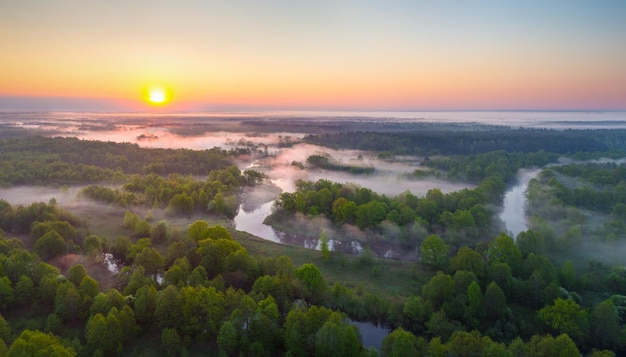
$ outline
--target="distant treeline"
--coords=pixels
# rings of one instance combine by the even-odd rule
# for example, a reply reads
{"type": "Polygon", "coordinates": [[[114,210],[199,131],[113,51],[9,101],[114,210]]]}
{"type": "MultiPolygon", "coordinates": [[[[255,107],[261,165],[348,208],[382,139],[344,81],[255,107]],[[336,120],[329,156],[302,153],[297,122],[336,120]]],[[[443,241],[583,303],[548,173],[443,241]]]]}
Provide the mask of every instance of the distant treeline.
{"type": "Polygon", "coordinates": [[[358,132],[311,135],[306,136],[304,140],[309,143],[337,148],[345,148],[386,152],[402,155],[463,155],[484,153],[499,150],[527,153],[542,151],[561,154],[574,154],[578,152],[593,152],[600,151],[604,152],[618,150],[622,151],[626,149],[626,130],[617,129],[607,130],[579,130],[513,129],[501,127],[485,127],[481,126],[473,130],[452,130],[432,128],[425,130],[406,132],[358,132]]]}
{"type": "Polygon", "coordinates": [[[323,155],[310,155],[307,159],[307,163],[315,167],[324,169],[328,170],[339,171],[345,171],[349,172],[353,174],[367,174],[375,172],[375,168],[371,166],[358,166],[340,163],[333,158],[329,156],[323,155]]]}
{"type": "Polygon", "coordinates": [[[167,175],[172,173],[198,175],[207,175],[213,170],[226,168],[232,164],[232,156],[250,152],[247,148],[227,151],[216,148],[205,150],[171,149],[150,149],[142,148],[135,144],[81,140],[74,138],[59,138],[32,137],[21,139],[0,140],[0,185],[66,183],[108,181],[119,181],[124,179],[125,175],[154,173],[161,175],[167,175]]]}

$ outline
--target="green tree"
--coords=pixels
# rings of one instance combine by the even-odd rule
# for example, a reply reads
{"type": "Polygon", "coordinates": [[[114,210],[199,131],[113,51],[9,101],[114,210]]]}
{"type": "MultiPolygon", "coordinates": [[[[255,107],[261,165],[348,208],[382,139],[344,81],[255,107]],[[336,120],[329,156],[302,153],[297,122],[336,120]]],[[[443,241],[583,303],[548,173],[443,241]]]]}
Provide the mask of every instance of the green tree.
{"type": "Polygon", "coordinates": [[[587,312],[583,309],[573,300],[557,298],[554,301],[552,305],[545,306],[545,307],[538,311],[538,318],[545,323],[546,326],[557,332],[566,334],[575,339],[580,339],[587,333],[588,325],[588,319],[587,312]]]}
{"type": "Polygon", "coordinates": [[[506,298],[504,292],[500,288],[497,283],[491,282],[487,287],[483,299],[484,309],[488,317],[494,320],[503,319],[505,315],[507,309],[506,298]]]}
{"type": "Polygon", "coordinates": [[[506,263],[496,261],[490,264],[488,268],[488,278],[495,282],[507,292],[509,292],[513,279],[513,275],[510,266],[506,263]]]}
{"type": "Polygon", "coordinates": [[[138,265],[131,273],[126,286],[123,291],[124,295],[133,295],[137,290],[143,286],[148,285],[152,285],[154,284],[153,280],[145,275],[145,269],[142,265],[138,265]]]}
{"type": "Polygon", "coordinates": [[[156,289],[153,285],[144,285],[137,290],[135,294],[135,304],[134,311],[137,321],[141,323],[146,324],[152,323],[154,319],[154,315],[158,293],[156,289]]]}
{"type": "Polygon", "coordinates": [[[624,331],[621,329],[619,315],[618,311],[611,299],[606,300],[601,302],[594,307],[589,317],[590,326],[589,333],[589,338],[593,345],[594,346],[601,348],[616,350],[622,347],[623,343],[624,331]]]}
{"type": "Polygon", "coordinates": [[[31,330],[25,329],[13,343],[9,349],[7,355],[9,357],[38,356],[63,357],[72,357],[76,356],[76,352],[71,348],[62,345],[58,338],[51,334],[47,334],[37,330],[31,330]]]}
{"type": "Polygon", "coordinates": [[[55,302],[56,312],[66,321],[73,320],[80,316],[82,305],[82,300],[76,287],[71,282],[63,282],[58,287],[55,302]]]}
{"type": "Polygon", "coordinates": [[[7,276],[2,276],[4,277],[0,277],[0,310],[6,311],[9,306],[13,303],[14,295],[14,291],[12,285],[11,287],[11,282],[7,276]]]}
{"type": "Polygon", "coordinates": [[[47,317],[46,322],[46,332],[52,333],[55,334],[61,333],[63,328],[63,321],[57,314],[53,313],[47,317]]]}
{"type": "Polygon", "coordinates": [[[325,262],[329,262],[330,254],[328,242],[328,237],[325,230],[322,230],[319,240],[323,257],[325,262]]]}
{"type": "MultiPolygon", "coordinates": [[[[488,336],[483,336],[477,331],[475,330],[470,332],[462,331],[457,331],[453,333],[447,344],[448,350],[451,356],[463,356],[467,357],[474,356],[494,356],[494,354],[485,353],[489,350],[493,350],[496,344],[488,336]]],[[[504,352],[506,356],[506,350],[504,352]]]]}
{"type": "Polygon", "coordinates": [[[49,231],[36,241],[33,250],[42,260],[48,260],[65,253],[67,249],[65,240],[57,233],[54,231],[49,231]]]}
{"type": "Polygon", "coordinates": [[[528,343],[530,355],[535,356],[573,357],[582,357],[582,356],[573,340],[566,334],[562,334],[555,338],[549,335],[544,336],[534,335],[528,343]]]}
{"type": "Polygon", "coordinates": [[[528,230],[519,233],[516,239],[516,245],[518,246],[523,257],[527,257],[530,253],[537,254],[543,254],[545,250],[545,243],[543,237],[539,234],[532,230],[528,230]]]}
{"type": "Polygon", "coordinates": [[[441,238],[433,234],[426,237],[420,246],[419,250],[420,254],[420,259],[421,263],[432,267],[436,269],[443,269],[446,265],[448,261],[449,247],[441,238]]]}
{"type": "Polygon", "coordinates": [[[123,222],[123,227],[129,229],[134,229],[136,225],[139,220],[139,216],[137,214],[130,211],[126,211],[124,215],[123,222]]]}
{"type": "Polygon", "coordinates": [[[471,248],[463,246],[458,251],[455,257],[450,260],[450,268],[452,271],[465,270],[469,271],[475,274],[478,279],[482,279],[485,275],[485,265],[482,256],[471,248]]]}
{"type": "Polygon", "coordinates": [[[0,313],[0,339],[4,340],[5,341],[9,341],[11,336],[11,331],[10,327],[8,323],[2,315],[0,313]]]}
{"type": "Polygon", "coordinates": [[[107,314],[114,307],[121,309],[125,305],[126,301],[125,297],[117,290],[113,288],[103,293],[98,294],[93,300],[90,310],[91,315],[95,315],[96,313],[107,314]]]}
{"type": "Polygon", "coordinates": [[[68,280],[72,283],[77,287],[79,286],[85,276],[88,276],[87,272],[85,268],[82,264],[76,264],[71,267],[68,271],[68,280]]]}
{"type": "Polygon", "coordinates": [[[111,252],[117,259],[121,259],[123,261],[127,261],[127,257],[129,249],[131,245],[130,239],[125,236],[118,236],[111,247],[111,252]]]}
{"type": "Polygon", "coordinates": [[[281,315],[275,302],[271,295],[266,298],[258,302],[253,317],[251,318],[248,330],[248,342],[257,343],[262,347],[263,351],[275,356],[284,344],[280,322],[281,315]]]}
{"type": "Polygon", "coordinates": [[[196,243],[207,238],[209,238],[209,234],[207,230],[208,230],[209,226],[207,222],[202,220],[197,220],[189,226],[186,233],[186,237],[189,241],[196,242],[196,243]]]}
{"type": "Polygon", "coordinates": [[[163,267],[165,263],[165,260],[159,252],[155,248],[151,247],[147,247],[137,254],[134,260],[135,264],[139,265],[144,267],[146,274],[151,275],[156,275],[163,267]]]}
{"type": "Polygon", "coordinates": [[[98,282],[94,279],[87,275],[82,280],[79,285],[79,293],[82,298],[88,297],[91,299],[95,298],[99,293],[100,288],[98,282]]]}
{"type": "Polygon", "coordinates": [[[31,304],[35,296],[35,292],[32,279],[30,277],[22,275],[15,286],[14,295],[14,300],[16,304],[20,305],[24,305],[31,304]]]}
{"type": "Polygon", "coordinates": [[[184,301],[182,296],[177,288],[172,285],[170,285],[161,291],[157,298],[155,305],[155,314],[154,314],[157,325],[162,328],[170,327],[171,328],[178,328],[184,323],[182,312],[184,301]]]}
{"type": "Polygon", "coordinates": [[[315,335],[315,357],[327,357],[338,356],[355,357],[360,356],[361,346],[359,335],[355,326],[345,324],[339,317],[333,317],[333,315],[340,315],[337,313],[333,313],[327,322],[325,322],[315,335]]]}
{"type": "Polygon", "coordinates": [[[207,228],[206,233],[207,233],[207,237],[216,240],[222,239],[231,240],[233,239],[231,235],[226,228],[220,225],[215,225],[207,228]]]}
{"type": "Polygon", "coordinates": [[[477,282],[473,281],[467,288],[467,294],[468,302],[467,317],[468,325],[473,328],[478,328],[481,320],[485,312],[483,305],[483,297],[481,289],[477,282]]]}
{"type": "Polygon", "coordinates": [[[168,238],[168,226],[167,221],[163,220],[161,220],[153,227],[150,233],[151,240],[156,244],[166,242],[168,238]]]}
{"type": "Polygon", "coordinates": [[[319,269],[311,263],[304,264],[296,270],[296,276],[302,284],[304,297],[308,299],[312,303],[321,303],[327,290],[327,285],[319,269]]]}
{"type": "Polygon", "coordinates": [[[83,241],[83,252],[87,255],[93,257],[103,252],[102,241],[98,236],[91,234],[86,237],[83,241]]]}
{"type": "Polygon", "coordinates": [[[381,356],[386,357],[398,357],[415,356],[419,355],[417,343],[417,338],[411,333],[406,331],[401,328],[397,328],[386,336],[382,341],[381,352],[381,356]]]}
{"type": "Polygon", "coordinates": [[[578,288],[580,284],[579,283],[574,266],[572,262],[568,260],[564,263],[559,272],[559,279],[563,287],[569,290],[574,290],[578,288]]]}
{"type": "Polygon", "coordinates": [[[454,320],[450,320],[443,309],[432,314],[428,322],[426,323],[427,331],[431,336],[441,337],[441,339],[446,340],[455,332],[463,328],[463,326],[458,322],[454,320]]]}
{"type": "Polygon", "coordinates": [[[149,223],[145,220],[139,220],[136,224],[134,228],[134,233],[139,236],[142,237],[150,237],[151,235],[151,229],[152,229],[149,223]]]}
{"type": "Polygon", "coordinates": [[[238,349],[238,336],[237,331],[231,321],[227,321],[222,324],[219,330],[217,338],[217,343],[220,351],[221,351],[228,356],[233,356],[238,349]]]}
{"type": "Polygon", "coordinates": [[[404,304],[403,313],[405,321],[404,325],[413,333],[419,333],[425,329],[425,323],[429,320],[432,313],[432,306],[427,302],[423,300],[421,296],[410,296],[404,304]]]}
{"type": "Polygon", "coordinates": [[[193,269],[188,278],[188,284],[191,286],[195,287],[204,286],[208,281],[208,276],[206,270],[202,265],[198,265],[197,267],[193,269]]]}
{"type": "Polygon", "coordinates": [[[99,350],[103,353],[111,353],[117,346],[118,337],[114,335],[120,332],[114,330],[116,326],[110,325],[108,324],[107,319],[103,314],[97,313],[91,318],[89,320],[86,327],[86,349],[93,353],[99,350]]]}
{"type": "Polygon", "coordinates": [[[162,345],[166,352],[168,356],[175,356],[179,354],[182,348],[181,340],[180,336],[177,331],[173,328],[166,328],[162,330],[161,341],[162,345]]]}
{"type": "Polygon", "coordinates": [[[518,275],[521,269],[522,257],[521,251],[519,249],[512,238],[505,234],[501,233],[494,241],[489,244],[489,248],[487,254],[489,263],[499,262],[508,264],[511,267],[513,275],[518,275]]]}
{"type": "Polygon", "coordinates": [[[435,309],[437,309],[445,302],[451,299],[454,293],[454,282],[449,275],[439,271],[430,279],[428,283],[423,286],[422,291],[423,296],[429,301],[430,301],[435,309]]]}

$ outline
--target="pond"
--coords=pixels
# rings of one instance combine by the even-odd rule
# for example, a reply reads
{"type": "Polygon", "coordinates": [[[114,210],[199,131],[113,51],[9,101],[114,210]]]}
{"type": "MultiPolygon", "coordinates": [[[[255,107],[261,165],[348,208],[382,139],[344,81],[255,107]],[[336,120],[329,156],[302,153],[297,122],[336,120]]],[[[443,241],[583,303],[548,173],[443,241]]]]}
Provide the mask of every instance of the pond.
{"type": "Polygon", "coordinates": [[[380,351],[382,344],[383,339],[390,333],[389,329],[382,326],[367,322],[360,322],[352,320],[351,323],[357,327],[360,331],[362,339],[363,346],[368,349],[372,346],[376,348],[379,352],[380,351]]]}

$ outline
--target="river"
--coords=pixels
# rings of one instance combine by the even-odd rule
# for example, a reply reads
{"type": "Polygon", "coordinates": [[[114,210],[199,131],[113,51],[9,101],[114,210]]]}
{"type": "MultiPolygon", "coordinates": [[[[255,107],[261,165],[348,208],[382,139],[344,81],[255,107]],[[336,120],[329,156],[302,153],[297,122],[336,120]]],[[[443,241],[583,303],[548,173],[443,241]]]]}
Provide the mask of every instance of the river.
{"type": "Polygon", "coordinates": [[[515,239],[519,233],[528,229],[528,221],[526,213],[526,193],[530,180],[537,177],[540,171],[539,169],[533,169],[531,170],[523,169],[518,173],[517,184],[507,191],[503,199],[503,208],[499,216],[505,225],[506,229],[511,235],[515,239]]]}
{"type": "MultiPolygon", "coordinates": [[[[320,249],[320,244],[317,238],[303,235],[283,232],[277,230],[270,226],[263,223],[266,218],[272,214],[273,199],[251,208],[246,203],[242,203],[236,216],[233,221],[235,228],[276,243],[299,245],[311,249],[320,249]]],[[[529,181],[539,175],[540,169],[522,169],[518,174],[517,183],[506,192],[503,201],[503,207],[499,217],[503,221],[506,230],[514,238],[521,232],[528,229],[528,222],[526,212],[526,193],[529,181]]],[[[363,249],[362,245],[355,241],[347,243],[330,239],[329,244],[329,249],[348,254],[359,254],[363,249]]],[[[292,180],[282,178],[271,181],[284,191],[291,192],[296,188],[292,180]]],[[[390,258],[397,258],[399,253],[390,247],[377,247],[376,256],[390,258]]],[[[424,195],[426,191],[418,191],[412,190],[411,192],[417,195],[424,195]]],[[[395,190],[401,192],[403,185],[396,185],[395,190]]],[[[446,191],[450,191],[451,187],[446,187],[446,191]]],[[[367,180],[362,181],[367,184],[367,180]]]]}

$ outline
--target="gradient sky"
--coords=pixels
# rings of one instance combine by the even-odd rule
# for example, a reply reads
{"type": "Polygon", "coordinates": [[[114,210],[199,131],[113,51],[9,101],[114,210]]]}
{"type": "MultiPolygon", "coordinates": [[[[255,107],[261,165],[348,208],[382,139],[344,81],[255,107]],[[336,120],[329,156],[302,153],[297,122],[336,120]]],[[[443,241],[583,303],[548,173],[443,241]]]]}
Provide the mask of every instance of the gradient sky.
{"type": "Polygon", "coordinates": [[[533,110],[622,110],[626,109],[626,1],[552,0],[548,1],[508,0],[488,1],[416,0],[394,1],[355,0],[319,1],[269,0],[258,1],[160,0],[107,1],[103,0],[2,0],[0,7],[0,110],[149,110],[142,102],[142,92],[150,85],[166,86],[173,95],[168,110],[242,110],[250,109],[455,110],[510,109],[533,110]]]}

